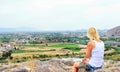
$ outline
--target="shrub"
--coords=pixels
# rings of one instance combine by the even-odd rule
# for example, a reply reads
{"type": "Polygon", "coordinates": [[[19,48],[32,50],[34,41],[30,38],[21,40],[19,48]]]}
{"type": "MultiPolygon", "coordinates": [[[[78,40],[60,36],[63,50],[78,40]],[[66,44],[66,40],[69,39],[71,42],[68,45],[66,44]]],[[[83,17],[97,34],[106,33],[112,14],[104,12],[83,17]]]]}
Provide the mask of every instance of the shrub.
{"type": "Polygon", "coordinates": [[[4,51],[2,55],[2,58],[6,58],[5,59],[11,56],[11,51],[6,52],[4,51]]]}

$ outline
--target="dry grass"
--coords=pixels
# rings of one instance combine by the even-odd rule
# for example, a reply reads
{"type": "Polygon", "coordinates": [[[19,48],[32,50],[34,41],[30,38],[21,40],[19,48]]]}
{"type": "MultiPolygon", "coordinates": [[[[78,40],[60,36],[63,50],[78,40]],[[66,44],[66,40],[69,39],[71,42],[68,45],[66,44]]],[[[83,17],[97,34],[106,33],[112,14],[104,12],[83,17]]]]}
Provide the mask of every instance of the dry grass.
{"type": "MultiPolygon", "coordinates": [[[[61,51],[59,47],[59,49],[57,48],[51,48],[56,50],[55,51],[51,51],[41,52],[31,52],[19,53],[14,53],[13,52],[12,57],[20,57],[18,58],[24,57],[28,57],[32,55],[42,55],[40,54],[44,55],[42,54],[50,55],[63,54],[67,53],[67,49],[66,51],[61,51]]],[[[25,49],[27,50],[31,50],[29,49],[33,50],[31,49],[39,50],[37,49],[42,50],[52,50],[49,48],[39,49],[39,48],[35,49],[37,48],[32,48],[32,49],[30,48],[25,49]]]]}
{"type": "MultiPolygon", "coordinates": [[[[12,61],[8,58],[7,60],[8,64],[8,66],[11,62],[12,61]]],[[[10,72],[10,66],[7,67],[7,72],[10,72]]]]}
{"type": "Polygon", "coordinates": [[[106,54],[114,53],[116,51],[114,49],[110,49],[112,50],[105,51],[105,55],[106,54]]]}
{"type": "Polygon", "coordinates": [[[80,48],[84,48],[88,45],[79,45],[80,48]]]}
{"type": "Polygon", "coordinates": [[[53,51],[54,52],[50,51],[52,52],[41,52],[43,53],[38,52],[26,53],[14,54],[11,55],[14,57],[20,57],[18,58],[24,57],[28,57],[32,55],[45,54],[50,55],[63,54],[65,53],[61,52],[57,52],[53,51]]]}
{"type": "MultiPolygon", "coordinates": [[[[51,50],[51,48],[43,48],[35,47],[27,47],[29,48],[25,48],[21,50],[35,50],[33,51],[42,50],[51,50]]],[[[56,49],[54,48],[52,48],[52,49],[56,49]]]]}
{"type": "Polygon", "coordinates": [[[34,62],[33,56],[31,54],[28,64],[26,65],[32,69],[30,70],[27,71],[29,72],[37,72],[35,71],[36,65],[34,62]]]}
{"type": "Polygon", "coordinates": [[[86,51],[86,49],[82,49],[81,48],[80,53],[85,53],[86,51]]]}

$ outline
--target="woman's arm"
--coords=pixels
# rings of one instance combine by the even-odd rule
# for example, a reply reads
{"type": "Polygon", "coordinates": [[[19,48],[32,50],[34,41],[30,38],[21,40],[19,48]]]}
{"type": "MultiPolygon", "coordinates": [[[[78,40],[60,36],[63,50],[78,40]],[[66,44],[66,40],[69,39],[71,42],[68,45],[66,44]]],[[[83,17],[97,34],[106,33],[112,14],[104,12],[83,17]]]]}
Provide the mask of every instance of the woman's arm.
{"type": "Polygon", "coordinates": [[[86,52],[86,58],[90,58],[91,56],[91,54],[92,50],[95,46],[94,42],[90,41],[92,42],[88,42],[86,52]]]}
{"type": "Polygon", "coordinates": [[[90,41],[92,42],[88,42],[87,46],[86,49],[87,47],[86,52],[86,57],[82,59],[84,60],[81,61],[86,62],[87,62],[87,61],[91,56],[91,54],[92,50],[95,46],[94,42],[90,41]]]}

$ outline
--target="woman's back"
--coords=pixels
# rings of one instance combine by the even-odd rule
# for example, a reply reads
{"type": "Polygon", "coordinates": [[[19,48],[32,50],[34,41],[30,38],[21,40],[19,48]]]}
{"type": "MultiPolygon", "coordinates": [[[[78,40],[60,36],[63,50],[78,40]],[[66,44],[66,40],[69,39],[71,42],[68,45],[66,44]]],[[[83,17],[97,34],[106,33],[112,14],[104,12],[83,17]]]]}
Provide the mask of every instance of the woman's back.
{"type": "Polygon", "coordinates": [[[102,42],[98,42],[94,40],[93,43],[94,41],[95,46],[96,47],[92,49],[91,56],[89,62],[90,65],[94,67],[99,67],[103,65],[104,61],[104,42],[100,41],[102,42]]]}

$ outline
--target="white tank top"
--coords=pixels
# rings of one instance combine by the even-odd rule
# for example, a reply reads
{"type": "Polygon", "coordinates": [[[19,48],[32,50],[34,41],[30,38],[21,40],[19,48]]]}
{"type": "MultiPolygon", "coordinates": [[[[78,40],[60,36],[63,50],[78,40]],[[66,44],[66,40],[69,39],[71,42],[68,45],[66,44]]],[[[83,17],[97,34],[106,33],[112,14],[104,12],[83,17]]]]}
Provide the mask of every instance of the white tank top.
{"type": "Polygon", "coordinates": [[[94,67],[101,67],[103,65],[104,61],[104,42],[101,42],[93,41],[95,44],[95,48],[92,49],[91,58],[90,56],[89,64],[94,67]]]}

